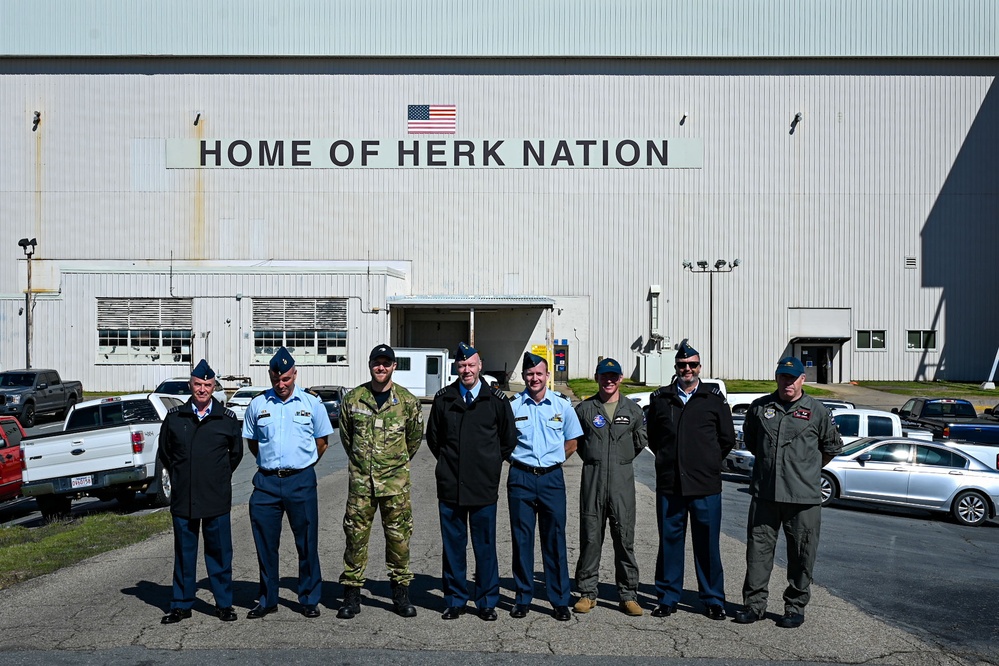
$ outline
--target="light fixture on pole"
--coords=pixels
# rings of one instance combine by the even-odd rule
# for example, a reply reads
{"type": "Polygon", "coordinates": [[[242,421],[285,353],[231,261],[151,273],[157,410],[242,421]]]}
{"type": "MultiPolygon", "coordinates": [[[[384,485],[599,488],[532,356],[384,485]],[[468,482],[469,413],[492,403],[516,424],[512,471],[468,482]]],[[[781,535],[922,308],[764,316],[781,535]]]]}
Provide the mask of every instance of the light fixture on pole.
{"type": "Polygon", "coordinates": [[[719,259],[714,262],[713,267],[709,267],[709,262],[703,259],[696,261],[696,267],[689,259],[682,262],[683,269],[695,274],[708,274],[709,278],[709,341],[708,364],[703,364],[708,375],[713,377],[714,349],[714,286],[714,274],[732,272],[735,268],[741,265],[741,260],[737,258],[731,261],[719,259]]]}
{"type": "Polygon", "coordinates": [[[27,369],[31,369],[31,349],[32,327],[32,259],[37,243],[36,238],[23,238],[18,241],[18,245],[22,248],[26,258],[27,268],[27,285],[25,295],[25,348],[26,360],[25,364],[27,369]]]}

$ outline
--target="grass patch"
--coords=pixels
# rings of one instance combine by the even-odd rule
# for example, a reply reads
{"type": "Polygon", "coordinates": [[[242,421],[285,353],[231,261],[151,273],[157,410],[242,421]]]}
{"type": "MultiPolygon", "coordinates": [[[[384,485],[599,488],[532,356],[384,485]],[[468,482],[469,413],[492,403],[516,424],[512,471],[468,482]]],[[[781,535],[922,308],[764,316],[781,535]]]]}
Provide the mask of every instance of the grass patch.
{"type": "MultiPolygon", "coordinates": [[[[582,400],[595,394],[599,391],[597,383],[594,379],[582,378],[577,379],[570,379],[567,383],[570,389],[576,397],[582,400]]],[[[624,380],[620,386],[620,392],[623,394],[638,393],[654,390],[659,387],[639,384],[629,380],[624,380]]]]}
{"type": "Polygon", "coordinates": [[[999,403],[999,391],[993,390],[983,390],[979,388],[979,384],[962,382],[930,381],[925,382],[911,381],[899,381],[895,382],[883,381],[860,381],[854,383],[860,386],[899,395],[912,396],[952,397],[980,396],[993,398],[999,403]]]}
{"type": "Polygon", "coordinates": [[[157,511],[143,515],[123,515],[111,513],[96,514],[73,520],[59,521],[33,528],[19,526],[0,529],[0,589],[4,589],[25,580],[52,572],[98,554],[139,542],[172,527],[171,514],[167,511],[157,511]]]}

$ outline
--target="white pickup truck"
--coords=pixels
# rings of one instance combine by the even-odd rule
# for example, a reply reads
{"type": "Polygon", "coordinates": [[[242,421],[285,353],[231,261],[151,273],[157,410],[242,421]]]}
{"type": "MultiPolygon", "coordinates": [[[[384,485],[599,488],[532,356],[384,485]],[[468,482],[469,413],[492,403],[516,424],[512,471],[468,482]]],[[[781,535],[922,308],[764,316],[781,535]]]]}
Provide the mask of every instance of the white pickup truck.
{"type": "Polygon", "coordinates": [[[62,432],[23,439],[20,445],[22,456],[22,495],[35,498],[44,520],[68,514],[73,499],[89,496],[126,503],[134,500],[137,491],[151,495],[158,506],[168,506],[170,499],[170,480],[157,461],[158,438],[162,421],[168,410],[184,402],[180,397],[148,393],[91,400],[75,405],[67,415],[62,432]]]}

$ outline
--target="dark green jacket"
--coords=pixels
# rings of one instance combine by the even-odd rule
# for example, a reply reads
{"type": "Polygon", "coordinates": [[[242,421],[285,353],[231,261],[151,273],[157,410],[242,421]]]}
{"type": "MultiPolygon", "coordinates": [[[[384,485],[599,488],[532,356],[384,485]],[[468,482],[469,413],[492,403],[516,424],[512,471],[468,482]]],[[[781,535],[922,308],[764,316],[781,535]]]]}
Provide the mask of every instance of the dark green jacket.
{"type": "Polygon", "coordinates": [[[753,402],[746,416],[744,427],[744,438],[747,450],[754,454],[755,459],[750,491],[753,496],[770,501],[814,505],[821,504],[820,481],[823,454],[836,455],[842,451],[842,441],[826,407],[820,402],[805,394],[796,403],[786,404],[781,402],[774,393],[753,402]]]}

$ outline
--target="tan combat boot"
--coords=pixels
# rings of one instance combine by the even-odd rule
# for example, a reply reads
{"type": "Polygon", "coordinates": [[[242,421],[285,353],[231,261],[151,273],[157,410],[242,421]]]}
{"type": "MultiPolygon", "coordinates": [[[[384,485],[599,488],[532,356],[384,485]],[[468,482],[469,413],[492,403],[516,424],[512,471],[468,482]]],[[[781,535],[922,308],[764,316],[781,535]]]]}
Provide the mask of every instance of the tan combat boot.
{"type": "Polygon", "coordinates": [[[597,604],[596,599],[583,596],[582,595],[573,607],[574,612],[579,613],[587,613],[596,608],[597,604]]]}

